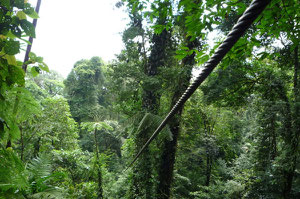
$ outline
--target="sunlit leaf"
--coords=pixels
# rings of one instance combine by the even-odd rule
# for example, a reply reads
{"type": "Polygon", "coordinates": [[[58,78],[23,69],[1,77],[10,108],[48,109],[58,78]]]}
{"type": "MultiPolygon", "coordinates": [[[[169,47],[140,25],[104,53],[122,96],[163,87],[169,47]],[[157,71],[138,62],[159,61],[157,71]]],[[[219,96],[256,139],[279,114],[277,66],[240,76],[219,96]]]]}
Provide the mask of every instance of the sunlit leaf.
{"type": "Polygon", "coordinates": [[[35,53],[31,52],[29,54],[29,58],[33,60],[35,60],[37,56],[36,55],[35,53]]]}
{"type": "Polygon", "coordinates": [[[26,14],[22,11],[18,11],[16,15],[20,20],[27,19],[26,14]]]}
{"type": "Polygon", "coordinates": [[[16,66],[17,64],[15,56],[11,55],[6,55],[5,58],[7,61],[9,65],[13,65],[16,66]]]}
{"type": "Polygon", "coordinates": [[[43,61],[43,57],[36,57],[35,61],[39,63],[42,63],[43,61]]]}
{"type": "Polygon", "coordinates": [[[201,56],[196,58],[197,61],[199,65],[203,64],[207,61],[209,60],[209,55],[205,54],[201,56]]]}

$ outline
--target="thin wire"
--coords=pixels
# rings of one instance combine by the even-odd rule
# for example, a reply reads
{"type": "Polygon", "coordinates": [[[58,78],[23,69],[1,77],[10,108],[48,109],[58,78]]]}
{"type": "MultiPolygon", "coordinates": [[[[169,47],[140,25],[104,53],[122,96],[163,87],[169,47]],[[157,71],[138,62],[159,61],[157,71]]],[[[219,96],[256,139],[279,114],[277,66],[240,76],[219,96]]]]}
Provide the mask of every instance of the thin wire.
{"type": "Polygon", "coordinates": [[[234,45],[246,31],[254,21],[262,12],[265,8],[272,0],[254,0],[239,19],[238,21],[221,45],[218,48],[210,59],[210,60],[206,62],[203,70],[194,81],[186,90],[184,93],[162,122],[138,153],[130,164],[125,170],[125,171],[133,165],[148,145],[154,140],[161,130],[165,127],[167,123],[185,103],[200,85],[209,75],[234,45]]]}

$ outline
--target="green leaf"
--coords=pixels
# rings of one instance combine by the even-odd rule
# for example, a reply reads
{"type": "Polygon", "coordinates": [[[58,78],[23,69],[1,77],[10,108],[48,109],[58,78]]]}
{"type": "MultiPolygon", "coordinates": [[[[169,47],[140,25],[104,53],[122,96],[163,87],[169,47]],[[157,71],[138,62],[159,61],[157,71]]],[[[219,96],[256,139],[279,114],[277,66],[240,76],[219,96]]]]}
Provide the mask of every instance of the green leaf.
{"type": "Polygon", "coordinates": [[[185,55],[183,54],[177,54],[179,55],[175,55],[175,58],[179,60],[181,60],[186,57],[186,53],[185,55]]]}
{"type": "Polygon", "coordinates": [[[20,24],[22,28],[28,36],[30,36],[34,38],[35,38],[35,29],[33,25],[33,24],[26,20],[21,20],[21,23],[20,24]]]}
{"type": "Polygon", "coordinates": [[[7,8],[9,11],[10,9],[10,0],[0,0],[0,4],[7,8]]]}
{"type": "Polygon", "coordinates": [[[24,171],[24,166],[21,160],[20,159],[14,152],[11,148],[3,149],[1,146],[0,151],[0,155],[1,159],[0,170],[2,175],[0,175],[0,182],[1,182],[0,186],[1,194],[0,198],[20,198],[21,197],[17,197],[17,192],[21,192],[16,190],[27,190],[28,188],[27,178],[24,171]],[[5,192],[5,190],[11,190],[8,193],[12,191],[13,194],[9,197],[5,197],[7,196],[5,192]],[[4,193],[4,197],[3,196],[4,193]]]}
{"type": "Polygon", "coordinates": [[[33,67],[32,67],[30,71],[32,72],[30,73],[34,76],[32,77],[36,77],[39,73],[39,68],[35,66],[33,67]]]}
{"type": "Polygon", "coordinates": [[[16,15],[20,20],[28,19],[26,17],[26,14],[22,11],[18,11],[16,15]]]}
{"type": "Polygon", "coordinates": [[[11,139],[14,140],[19,139],[20,137],[20,131],[18,125],[16,123],[12,123],[10,126],[9,132],[10,134],[11,139]]]}
{"type": "Polygon", "coordinates": [[[49,68],[43,61],[42,64],[39,65],[39,66],[43,71],[50,72],[49,68]]]}
{"type": "Polygon", "coordinates": [[[161,34],[161,33],[165,28],[165,26],[163,25],[155,25],[151,27],[153,28],[155,33],[157,34],[161,34]]]}
{"type": "Polygon", "coordinates": [[[15,56],[11,55],[6,55],[4,58],[6,59],[9,65],[13,65],[16,66],[17,64],[15,56]]]}
{"type": "Polygon", "coordinates": [[[8,37],[14,38],[16,37],[21,38],[22,34],[22,30],[20,29],[18,25],[11,25],[10,30],[7,34],[8,37]]]}
{"type": "Polygon", "coordinates": [[[209,55],[205,54],[201,56],[196,58],[197,61],[199,65],[203,64],[207,61],[209,60],[209,55]]]}
{"type": "Polygon", "coordinates": [[[29,58],[33,60],[35,60],[37,56],[36,55],[35,53],[31,52],[29,54],[29,58]]]}
{"type": "Polygon", "coordinates": [[[182,47],[181,49],[183,50],[177,50],[176,53],[175,58],[179,60],[181,60],[187,56],[188,54],[188,50],[187,52],[188,48],[186,47],[182,47]]]}
{"type": "Polygon", "coordinates": [[[32,45],[29,41],[25,39],[19,38],[19,39],[23,41],[29,45],[32,45]]]}
{"type": "Polygon", "coordinates": [[[16,38],[16,34],[15,36],[11,31],[9,31],[6,36],[9,38],[14,39],[16,38]]]}
{"type": "Polygon", "coordinates": [[[25,83],[25,74],[21,67],[16,66],[14,65],[15,66],[10,66],[9,69],[9,76],[8,76],[13,83],[17,83],[18,85],[23,86],[25,83]]]}
{"type": "Polygon", "coordinates": [[[14,55],[19,53],[20,46],[20,42],[18,41],[10,40],[6,42],[4,48],[4,52],[9,55],[14,55]]]}
{"type": "Polygon", "coordinates": [[[25,0],[15,0],[13,5],[18,8],[20,9],[24,9],[25,4],[24,1],[25,0]]]}
{"type": "Polygon", "coordinates": [[[9,29],[10,28],[8,23],[0,23],[0,34],[5,35],[8,33],[9,29]]]}
{"type": "Polygon", "coordinates": [[[34,19],[36,19],[40,17],[38,15],[32,7],[31,7],[25,10],[24,11],[26,15],[34,19]]]}
{"type": "Polygon", "coordinates": [[[39,63],[42,63],[43,61],[43,57],[36,57],[35,61],[39,63]]]}

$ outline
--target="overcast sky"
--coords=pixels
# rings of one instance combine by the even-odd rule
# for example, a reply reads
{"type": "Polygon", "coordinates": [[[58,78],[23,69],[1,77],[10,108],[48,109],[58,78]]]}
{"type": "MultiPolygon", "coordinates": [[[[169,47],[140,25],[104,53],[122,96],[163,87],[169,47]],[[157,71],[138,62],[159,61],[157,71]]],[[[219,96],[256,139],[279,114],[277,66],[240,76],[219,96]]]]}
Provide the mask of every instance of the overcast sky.
{"type": "MultiPolygon", "coordinates": [[[[81,59],[88,59],[94,56],[100,56],[106,62],[113,59],[115,54],[119,53],[123,47],[122,41],[120,33],[124,30],[127,23],[126,18],[126,13],[119,9],[114,7],[116,0],[42,0],[36,31],[36,38],[33,42],[32,51],[38,55],[44,57],[44,61],[48,64],[49,68],[57,71],[65,77],[66,77],[71,70],[75,62],[81,59]]],[[[36,0],[29,1],[34,7],[36,4],[36,0]]]]}

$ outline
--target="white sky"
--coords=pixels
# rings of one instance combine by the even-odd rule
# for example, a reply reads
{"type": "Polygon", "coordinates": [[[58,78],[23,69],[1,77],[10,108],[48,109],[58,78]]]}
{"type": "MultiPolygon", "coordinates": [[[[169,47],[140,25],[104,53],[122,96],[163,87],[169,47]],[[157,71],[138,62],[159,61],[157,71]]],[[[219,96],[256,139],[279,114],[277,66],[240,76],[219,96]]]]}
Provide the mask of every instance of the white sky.
{"type": "MultiPolygon", "coordinates": [[[[116,0],[42,0],[36,31],[36,38],[33,42],[32,51],[38,55],[43,57],[45,62],[51,70],[55,70],[66,77],[71,70],[75,62],[81,59],[88,59],[94,56],[100,56],[103,60],[107,62],[115,57],[114,55],[119,53],[123,47],[122,39],[120,33],[124,30],[128,20],[126,20],[126,13],[119,9],[114,7],[116,0]]],[[[36,0],[29,1],[34,7],[36,4],[36,0]]]]}

